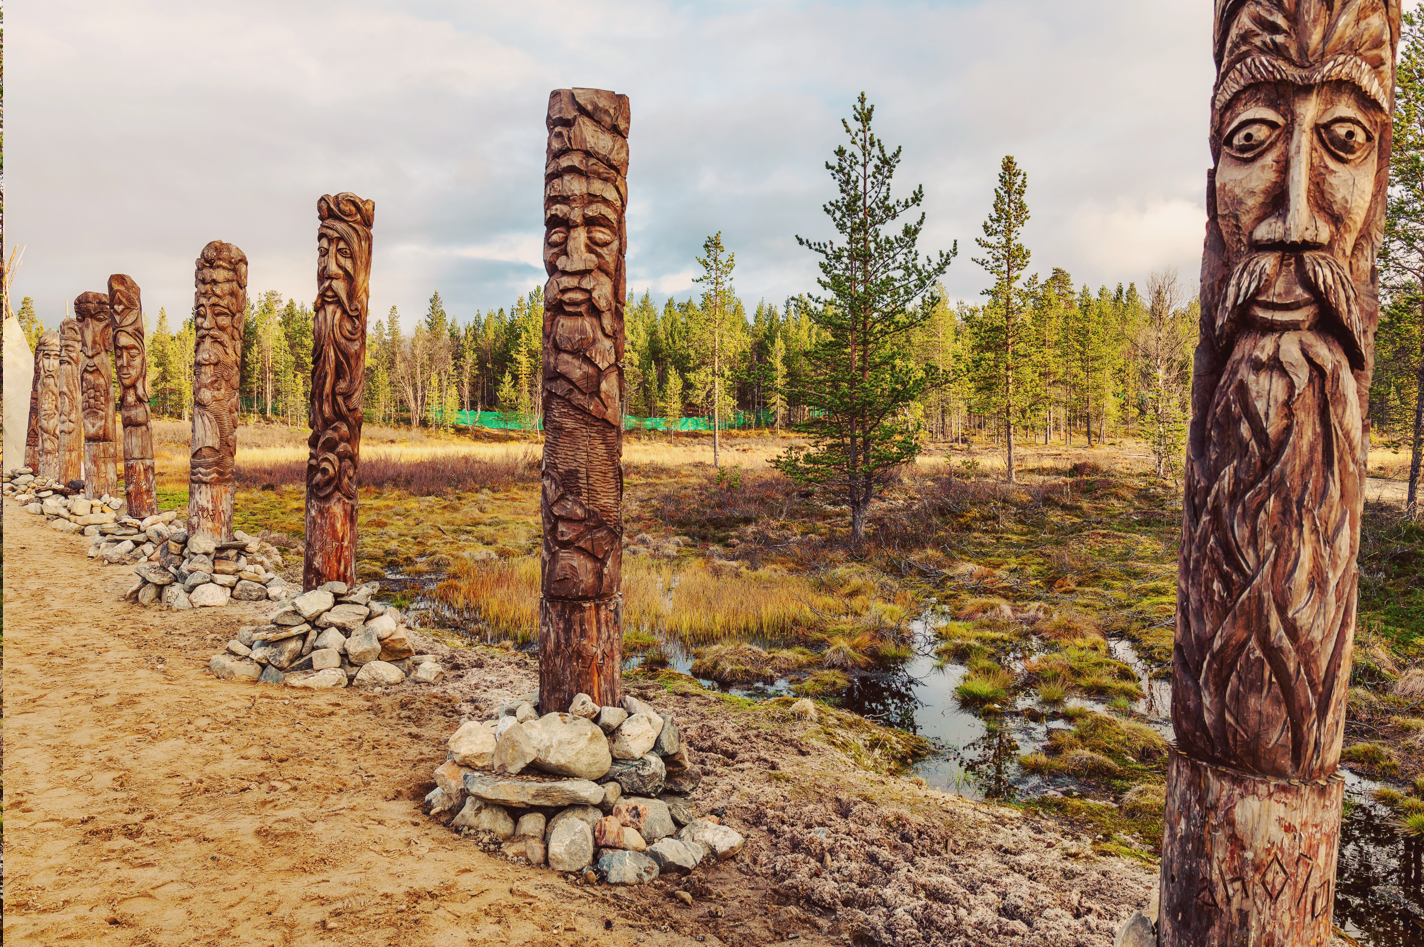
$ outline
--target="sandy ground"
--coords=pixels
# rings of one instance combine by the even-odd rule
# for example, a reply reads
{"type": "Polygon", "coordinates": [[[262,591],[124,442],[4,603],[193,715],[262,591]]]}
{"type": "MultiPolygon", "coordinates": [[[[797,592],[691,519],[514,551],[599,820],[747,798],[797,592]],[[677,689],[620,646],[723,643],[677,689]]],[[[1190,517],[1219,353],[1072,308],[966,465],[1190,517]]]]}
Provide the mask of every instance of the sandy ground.
{"type": "Polygon", "coordinates": [[[58,534],[6,502],[4,521],[8,664],[5,684],[6,880],[3,935],[10,944],[473,944],[759,944],[1014,945],[1106,947],[1132,908],[1144,907],[1157,878],[1153,867],[1091,854],[1087,841],[1054,825],[857,768],[824,729],[766,708],[734,707],[704,693],[643,693],[674,712],[706,778],[687,804],[719,813],[748,840],[739,858],[637,889],[585,887],[545,870],[512,863],[422,814],[419,803],[457,723],[531,687],[537,671],[530,656],[483,649],[450,654],[451,681],[440,686],[312,693],[212,679],[206,662],[241,625],[256,620],[258,606],[199,612],[148,611],[118,601],[131,579],[127,569],[101,566],[85,557],[86,539],[58,534]],[[675,899],[678,890],[694,896],[690,907],[675,899]]]}
{"type": "Polygon", "coordinates": [[[316,695],[218,682],[205,671],[206,659],[246,618],[238,609],[196,612],[144,611],[117,601],[131,579],[126,569],[101,567],[85,557],[86,539],[57,535],[7,501],[4,512],[6,881],[3,935],[7,944],[222,945],[372,944],[570,944],[695,943],[693,939],[627,920],[630,909],[608,890],[574,887],[555,875],[498,859],[420,816],[414,796],[443,757],[438,748],[453,727],[454,708],[408,694],[373,696],[348,691],[316,695]]]}

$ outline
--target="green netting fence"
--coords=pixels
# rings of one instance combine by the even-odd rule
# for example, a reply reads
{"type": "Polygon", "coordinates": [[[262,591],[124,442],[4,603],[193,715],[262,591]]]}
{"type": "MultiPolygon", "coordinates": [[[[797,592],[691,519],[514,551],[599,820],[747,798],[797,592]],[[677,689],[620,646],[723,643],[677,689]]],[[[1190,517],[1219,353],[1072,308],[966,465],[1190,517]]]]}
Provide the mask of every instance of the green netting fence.
{"type": "MultiPolygon", "coordinates": [[[[536,426],[542,430],[542,424],[520,414],[494,411],[458,411],[455,416],[455,424],[459,426],[511,430],[533,430],[536,426]]],[[[765,409],[757,412],[736,412],[731,418],[721,418],[721,429],[774,426],[775,420],[774,412],[765,409]]],[[[659,417],[641,417],[624,415],[624,430],[668,430],[668,419],[659,417]]],[[[711,431],[713,426],[711,417],[682,417],[676,419],[677,431],[711,431]]],[[[436,409],[436,418],[443,421],[443,413],[436,409]]]]}

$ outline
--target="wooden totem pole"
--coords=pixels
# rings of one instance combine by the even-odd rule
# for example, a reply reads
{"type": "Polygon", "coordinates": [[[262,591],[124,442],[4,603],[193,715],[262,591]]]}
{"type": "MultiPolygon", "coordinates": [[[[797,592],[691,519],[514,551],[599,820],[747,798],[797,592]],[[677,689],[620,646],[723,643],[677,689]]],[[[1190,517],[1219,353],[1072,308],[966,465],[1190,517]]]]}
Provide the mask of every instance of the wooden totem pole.
{"type": "Polygon", "coordinates": [[[76,481],[83,482],[85,441],[81,377],[84,363],[83,335],[79,322],[71,318],[62,321],[59,332],[60,346],[60,366],[58,376],[57,423],[58,450],[54,476],[67,485],[76,481]]]}
{"type": "Polygon", "coordinates": [[[87,291],[74,301],[74,312],[81,331],[82,349],[81,383],[82,387],[84,444],[83,455],[84,493],[92,499],[117,493],[117,449],[110,355],[113,340],[112,317],[108,294],[87,291]]]}
{"type": "Polygon", "coordinates": [[[60,478],[60,393],[63,374],[61,367],[60,334],[53,330],[42,333],[35,348],[36,382],[32,405],[36,438],[36,462],[32,469],[41,477],[60,478]]]}
{"type": "Polygon", "coordinates": [[[1343,787],[1338,773],[1355,621],[1358,549],[1367,445],[1366,408],[1378,314],[1376,262],[1385,209],[1400,0],[1216,0],[1215,51],[1217,70],[1209,137],[1215,166],[1208,180],[1208,229],[1203,262],[1201,339],[1196,353],[1178,588],[1178,614],[1173,665],[1173,719],[1177,740],[1169,765],[1158,941],[1164,947],[1323,947],[1330,939],[1343,787]]]}
{"type": "Polygon", "coordinates": [[[157,514],[157,508],[149,402],[145,335],[139,288],[129,276],[115,273],[108,281],[116,369],[122,394],[120,408],[123,427],[123,449],[127,506],[128,515],[140,519],[157,514]]]}
{"type": "Polygon", "coordinates": [[[547,117],[544,260],[549,277],[544,293],[543,348],[543,395],[545,430],[541,508],[543,531],[539,652],[541,711],[566,711],[574,695],[586,692],[597,704],[616,704],[621,695],[622,421],[626,228],[629,98],[602,90],[574,89],[551,92],[547,117]]]}
{"type": "Polygon", "coordinates": [[[347,192],[318,200],[318,292],[315,309],[308,468],[306,478],[304,588],[310,590],[332,580],[354,585],[358,503],[357,480],[362,423],[365,358],[374,203],[347,192]]]}
{"type": "Polygon", "coordinates": [[[194,399],[190,467],[189,533],[222,542],[231,539],[235,492],[234,469],[242,339],[246,305],[247,259],[238,247],[216,240],[206,245],[196,262],[194,315],[196,328],[194,368],[194,399]]]}
{"type": "MultiPolygon", "coordinates": [[[[30,468],[32,472],[38,473],[40,461],[39,402],[42,374],[42,364],[39,350],[39,346],[45,336],[54,334],[47,332],[37,340],[34,361],[31,393],[25,442],[24,465],[30,468]]],[[[58,336],[54,335],[54,346],[57,354],[58,344],[58,336]]]]}

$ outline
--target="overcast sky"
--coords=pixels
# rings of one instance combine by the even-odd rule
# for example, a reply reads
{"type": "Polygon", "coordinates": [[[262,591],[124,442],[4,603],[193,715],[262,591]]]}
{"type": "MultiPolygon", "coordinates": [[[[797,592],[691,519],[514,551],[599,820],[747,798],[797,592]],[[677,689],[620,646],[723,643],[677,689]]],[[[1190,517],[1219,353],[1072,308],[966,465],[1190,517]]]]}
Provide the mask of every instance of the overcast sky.
{"type": "Polygon", "coordinates": [[[1032,269],[1066,268],[1078,283],[1143,282],[1152,269],[1174,265],[1194,285],[1202,244],[1210,61],[1210,0],[950,0],[941,3],[755,2],[364,0],[195,4],[188,0],[34,0],[7,4],[7,245],[26,248],[15,286],[53,326],[67,301],[122,271],[138,281],[150,316],[164,305],[175,324],[191,309],[194,257],[211,238],[237,243],[250,260],[249,288],[310,301],[315,292],[316,199],[347,189],[376,202],[371,310],[382,316],[395,304],[410,327],[437,289],[454,319],[510,303],[545,279],[540,259],[544,115],[550,89],[573,86],[608,88],[631,96],[629,288],[687,297],[703,238],[717,230],[737,256],[735,288],[749,306],[814,289],[815,261],[793,238],[831,236],[821,205],[834,194],[824,164],[844,136],[840,123],[862,89],[876,106],[875,127],[887,142],[904,146],[898,191],[925,186],[925,253],[960,244],[946,281],[951,297],[976,299],[988,278],[973,261],[1003,155],[1012,154],[1027,171],[1032,269]]]}

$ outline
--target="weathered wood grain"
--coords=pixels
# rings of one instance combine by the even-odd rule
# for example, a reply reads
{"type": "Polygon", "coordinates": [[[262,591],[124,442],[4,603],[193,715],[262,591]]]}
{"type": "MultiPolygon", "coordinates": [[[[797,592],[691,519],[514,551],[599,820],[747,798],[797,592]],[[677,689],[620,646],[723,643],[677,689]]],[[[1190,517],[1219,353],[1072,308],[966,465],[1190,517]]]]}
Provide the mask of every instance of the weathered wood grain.
{"type": "Polygon", "coordinates": [[[543,460],[540,655],[540,695],[542,711],[566,711],[574,695],[584,692],[601,704],[618,702],[621,689],[622,422],[626,227],[629,98],[602,90],[564,89],[550,94],[546,125],[549,132],[544,193],[546,286],[543,328],[543,393],[545,440],[543,460]]]}
{"type": "MultiPolygon", "coordinates": [[[[33,366],[32,383],[25,442],[24,463],[31,471],[38,472],[40,452],[39,415],[39,403],[42,369],[39,348],[40,340],[37,340],[33,366]]],[[[54,341],[57,348],[57,335],[54,341]]]]}
{"type": "Polygon", "coordinates": [[[61,360],[61,341],[59,332],[51,330],[43,333],[37,341],[35,352],[36,382],[32,408],[35,418],[37,447],[35,471],[42,477],[59,478],[61,473],[60,436],[60,390],[64,375],[61,360]]]}
{"type": "Polygon", "coordinates": [[[239,247],[214,240],[205,246],[195,264],[195,317],[194,402],[190,466],[189,533],[223,541],[231,539],[235,492],[234,472],[242,339],[246,304],[247,259],[239,247]]]}
{"type": "Polygon", "coordinates": [[[108,280],[115,364],[121,392],[120,413],[123,425],[123,448],[127,509],[128,515],[141,519],[158,513],[157,503],[147,373],[146,343],[139,287],[129,276],[115,273],[108,280]]]}
{"type": "Polygon", "coordinates": [[[60,368],[58,380],[57,421],[58,452],[54,475],[67,485],[77,481],[82,483],[84,475],[84,412],[82,396],[83,336],[78,322],[73,319],[62,320],[59,332],[60,342],[60,368]]]}
{"type": "Polygon", "coordinates": [[[1162,873],[1163,947],[1326,943],[1330,929],[1330,896],[1339,830],[1338,765],[1355,626],[1358,548],[1368,437],[1365,416],[1379,301],[1375,264],[1386,204],[1395,55],[1401,18],[1399,0],[1345,0],[1332,4],[1291,0],[1217,0],[1214,51],[1218,72],[1212,101],[1207,239],[1203,258],[1201,335],[1195,358],[1173,662],[1173,721],[1180,752],[1173,755],[1162,873]],[[1309,868],[1312,888],[1281,890],[1273,877],[1303,885],[1309,868]]]}
{"type": "Polygon", "coordinates": [[[330,581],[355,582],[358,500],[357,481],[362,424],[366,341],[374,204],[347,191],[334,196],[324,195],[318,200],[318,292],[315,308],[310,415],[309,457],[306,475],[304,586],[308,591],[330,581]]]}
{"type": "Polygon", "coordinates": [[[105,495],[113,496],[117,490],[117,448],[111,358],[113,345],[112,316],[108,293],[86,292],[76,298],[73,305],[82,340],[81,385],[84,445],[83,450],[84,494],[93,500],[105,495]]]}

